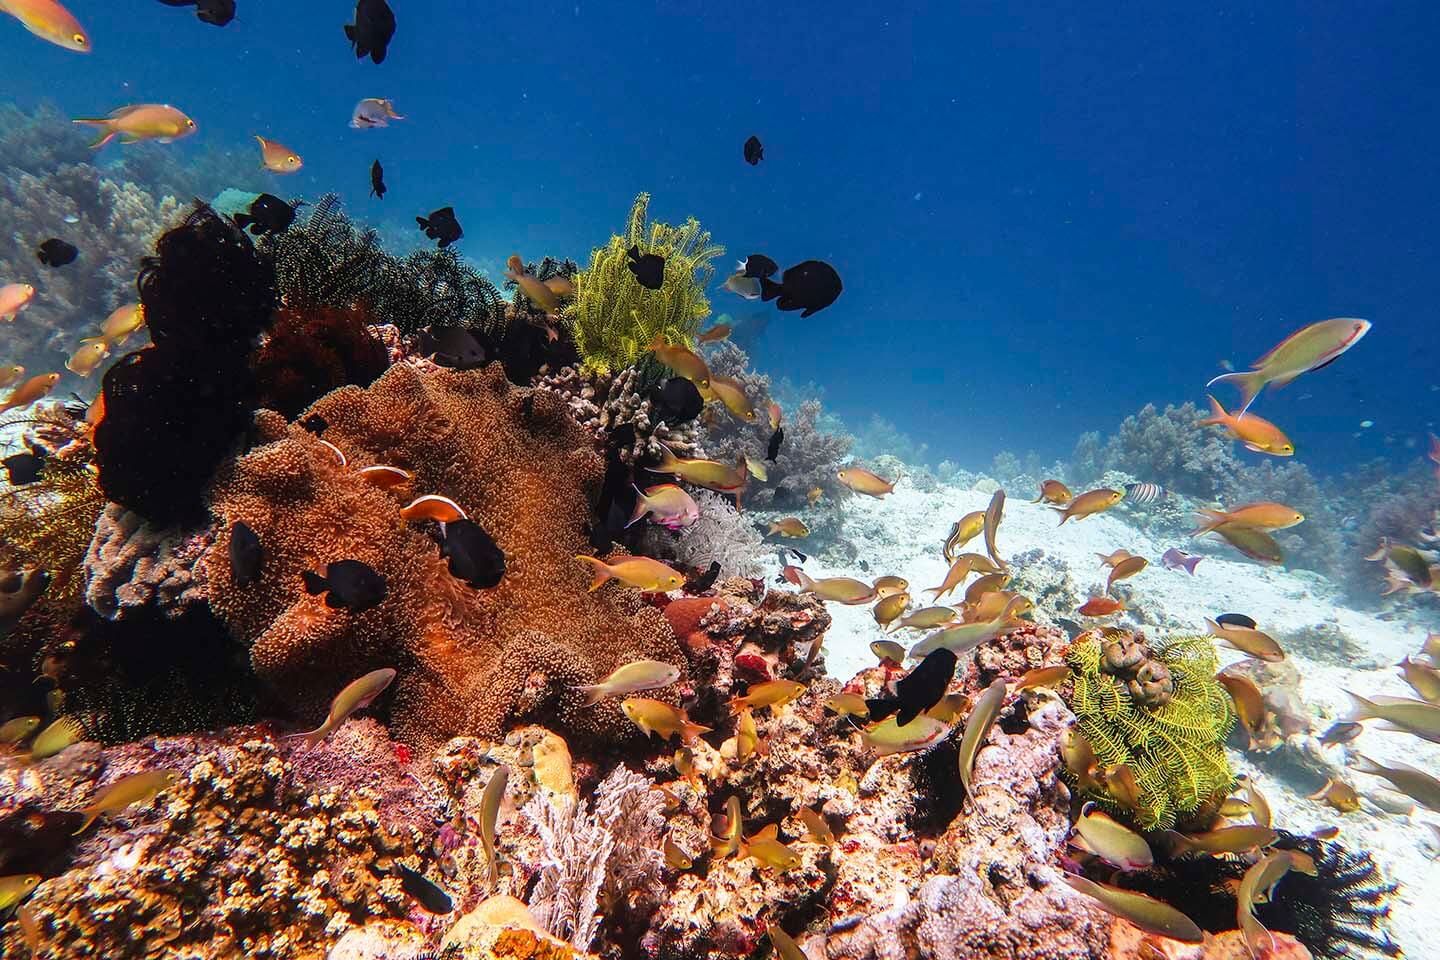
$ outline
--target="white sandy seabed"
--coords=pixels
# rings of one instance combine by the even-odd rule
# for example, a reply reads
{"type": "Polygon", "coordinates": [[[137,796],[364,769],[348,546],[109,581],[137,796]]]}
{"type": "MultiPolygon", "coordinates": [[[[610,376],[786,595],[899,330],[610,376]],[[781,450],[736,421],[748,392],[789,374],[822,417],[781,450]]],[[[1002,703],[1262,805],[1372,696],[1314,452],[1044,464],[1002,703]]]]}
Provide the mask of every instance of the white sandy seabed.
{"type": "MultiPolygon", "coordinates": [[[[1096,555],[1122,548],[1151,559],[1151,566],[1129,582],[1136,596],[1157,604],[1187,632],[1205,633],[1204,619],[1228,611],[1244,612],[1277,636],[1328,621],[1362,644],[1366,654],[1348,668],[1289,654],[1303,677],[1299,694],[1322,714],[1315,724],[1320,730],[1349,711],[1345,689],[1364,695],[1414,696],[1393,665],[1420,648],[1427,630],[1405,620],[1386,620],[1341,606],[1326,582],[1314,575],[1263,566],[1186,541],[1155,540],[1112,514],[1059,525],[1053,509],[1024,502],[1034,491],[1015,491],[1007,500],[997,539],[998,552],[1007,559],[1037,548],[1066,564],[1078,591],[1099,593],[1106,577],[1096,555]],[[1193,576],[1161,567],[1159,556],[1171,546],[1206,555],[1193,576]]],[[[1392,904],[1391,933],[1410,957],[1440,957],[1440,915],[1435,892],[1440,889],[1440,844],[1424,820],[1440,824],[1440,815],[1420,808],[1408,816],[1386,814],[1367,801],[1358,813],[1342,814],[1307,795],[1285,779],[1233,752],[1237,767],[1253,775],[1272,804],[1276,826],[1300,833],[1331,824],[1340,826],[1339,843],[1372,851],[1387,877],[1402,884],[1392,904]]],[[[846,501],[845,537],[859,549],[856,564],[832,568],[814,556],[803,566],[811,577],[850,576],[867,581],[886,574],[906,577],[919,606],[930,596],[918,591],[941,582],[947,569],[940,548],[955,519],[989,504],[990,494],[945,485],[924,493],[902,478],[893,494],[880,500],[855,496],[846,501]]],[[[832,604],[827,605],[834,621],[824,644],[829,673],[844,681],[875,662],[868,643],[882,637],[869,607],[832,604]]],[[[1382,731],[1367,723],[1366,732],[1349,747],[1327,748],[1336,762],[1344,751],[1360,752],[1382,762],[1400,760],[1440,776],[1440,747],[1405,733],[1382,731]]],[[[1347,778],[1363,795],[1391,786],[1383,780],[1353,771],[1347,778]]],[[[1220,647],[1222,662],[1236,661],[1244,655],[1220,647]]],[[[774,579],[779,562],[768,560],[766,575],[774,579]]],[[[919,639],[917,634],[898,637],[903,642],[919,639]]]]}

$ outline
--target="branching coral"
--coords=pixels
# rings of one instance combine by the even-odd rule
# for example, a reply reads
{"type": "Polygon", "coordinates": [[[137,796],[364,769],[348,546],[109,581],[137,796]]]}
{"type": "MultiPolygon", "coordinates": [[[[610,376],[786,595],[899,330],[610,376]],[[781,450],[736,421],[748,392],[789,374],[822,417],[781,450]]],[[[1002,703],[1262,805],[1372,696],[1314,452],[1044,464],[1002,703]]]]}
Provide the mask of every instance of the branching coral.
{"type": "Polygon", "coordinates": [[[1077,481],[1083,484],[1097,480],[1106,470],[1117,469],[1127,471],[1141,480],[1160,484],[1171,491],[1206,500],[1219,498],[1240,465],[1232,450],[1233,442],[1222,432],[1200,428],[1197,423],[1205,416],[1192,402],[1180,406],[1168,405],[1161,411],[1151,404],[1124,420],[1116,433],[1103,443],[1097,434],[1086,434],[1081,437],[1072,456],[1070,467],[1077,481]]]}
{"type": "Polygon", "coordinates": [[[623,232],[592,252],[589,266],[576,277],[577,296],[563,313],[586,368],[598,372],[609,372],[635,365],[653,339],[659,335],[674,343],[690,343],[710,309],[704,293],[714,274],[710,261],[724,253],[724,248],[711,243],[710,234],[692,217],[679,227],[646,220],[650,196],[644,192],[635,199],[623,232]],[[656,291],[643,288],[629,269],[628,250],[637,245],[643,254],[654,254],[665,258],[663,286],[656,291]]]}
{"type": "Polygon", "coordinates": [[[1214,678],[1218,663],[1211,640],[1204,637],[1171,637],[1152,648],[1131,634],[1119,631],[1103,637],[1090,634],[1079,636],[1066,655],[1073,676],[1064,696],[1076,716],[1076,728],[1090,743],[1102,769],[1127,764],[1139,786],[1139,807],[1130,811],[1107,791],[1086,794],[1118,814],[1132,817],[1144,829],[1164,829],[1224,796],[1234,782],[1223,744],[1235,720],[1229,694],[1214,678]]]}
{"type": "Polygon", "coordinates": [[[722,577],[753,577],[760,572],[760,559],[767,550],[763,535],[745,515],[737,511],[729,499],[712,491],[696,490],[691,493],[701,512],[696,521],[675,533],[656,527],[647,532],[646,545],[655,555],[671,559],[684,566],[701,570],[707,570],[712,562],[719,563],[722,577]]]}
{"type": "Polygon", "coordinates": [[[626,368],[614,373],[589,373],[574,367],[565,367],[556,372],[541,378],[536,385],[562,396],[574,418],[594,436],[598,444],[603,445],[617,428],[628,424],[635,429],[635,443],[620,454],[627,463],[657,459],[661,454],[661,443],[682,457],[702,457],[704,453],[699,444],[699,431],[694,421],[670,425],[661,418],[647,388],[647,379],[637,368],[626,368]]]}
{"type": "Polygon", "coordinates": [[[573,555],[585,552],[590,495],[600,481],[601,463],[584,431],[568,417],[560,400],[549,392],[510,387],[498,365],[467,372],[441,370],[425,374],[405,364],[393,366],[368,389],[344,386],[310,408],[328,423],[324,436],[350,458],[347,468],[316,437],[270,413],[255,420],[261,446],[231,463],[216,480],[211,507],[224,528],[206,559],[213,606],[248,646],[255,671],[310,716],[320,713],[333,692],[362,672],[385,665],[399,668],[392,714],[398,731],[407,739],[430,742],[460,731],[492,736],[527,715],[541,716],[568,735],[631,735],[635,731],[612,701],[587,708],[572,685],[595,682],[629,659],[652,658],[685,665],[680,650],[658,610],[641,606],[637,593],[617,587],[587,593],[588,575],[573,555]],[[453,577],[426,529],[401,519],[399,509],[414,492],[448,495],[489,532],[507,556],[505,577],[494,589],[478,591],[453,577]],[[344,558],[371,564],[389,583],[386,602],[359,614],[333,609],[304,592],[300,573],[344,558]],[[230,529],[241,520],[256,532],[266,556],[258,583],[237,587],[229,568],[230,529]],[[412,487],[392,492],[368,484],[355,470],[379,462],[413,472],[412,487]]]}

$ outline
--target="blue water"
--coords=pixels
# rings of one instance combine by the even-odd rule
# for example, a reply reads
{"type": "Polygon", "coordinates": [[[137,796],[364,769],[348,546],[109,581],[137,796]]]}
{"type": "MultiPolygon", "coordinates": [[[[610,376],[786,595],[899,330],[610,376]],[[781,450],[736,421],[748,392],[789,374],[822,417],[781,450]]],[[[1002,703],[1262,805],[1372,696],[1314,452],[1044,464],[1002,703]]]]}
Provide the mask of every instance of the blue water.
{"type": "MultiPolygon", "coordinates": [[[[463,252],[494,273],[507,254],[584,256],[619,226],[636,192],[653,193],[652,215],[674,223],[693,213],[736,255],[762,250],[784,264],[815,257],[833,262],[847,285],[840,302],[812,319],[776,315],[755,360],[765,371],[826,386],[827,403],[853,424],[879,413],[930,446],[932,456],[980,466],[1001,448],[1063,457],[1083,429],[1108,430],[1144,403],[1198,400],[1222,358],[1243,366],[1297,326],[1333,315],[1368,317],[1374,332],[1340,362],[1260,402],[1322,472],[1382,454],[1413,456],[1440,391],[1434,309],[1440,295],[1437,183],[1440,9],[1422,4],[1289,3],[1172,9],[1167,5],[885,4],[863,13],[841,3],[486,3],[392,0],[400,25],[385,65],[356,62],[341,32],[353,4],[239,0],[240,20],[220,30],[159,2],[68,0],[95,42],[90,57],[51,47],[0,16],[4,97],[27,107],[48,99],[72,116],[99,115],[127,102],[171,101],[197,119],[200,135],[165,148],[189,156],[207,145],[231,148],[258,166],[248,187],[301,196],[340,191],[354,215],[420,242],[412,217],[452,204],[466,229],[463,252]],[[378,132],[348,129],[351,106],[365,96],[391,97],[408,119],[378,132]],[[305,170],[284,180],[259,171],[255,132],[283,141],[305,157],[305,170]],[[369,164],[381,157],[391,190],[383,203],[367,198],[369,164]],[[767,158],[756,169],[742,163],[741,144],[752,133],[764,140],[767,158]]],[[[743,316],[751,306],[717,289],[715,309],[743,316]]]]}

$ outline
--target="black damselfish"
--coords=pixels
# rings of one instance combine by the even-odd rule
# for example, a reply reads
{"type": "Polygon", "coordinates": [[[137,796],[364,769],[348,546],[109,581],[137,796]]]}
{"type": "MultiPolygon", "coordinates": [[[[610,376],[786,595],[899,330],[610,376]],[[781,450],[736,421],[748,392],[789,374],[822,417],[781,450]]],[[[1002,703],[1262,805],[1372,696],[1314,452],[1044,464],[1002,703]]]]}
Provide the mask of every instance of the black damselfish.
{"type": "Polygon", "coordinates": [[[808,317],[835,302],[843,288],[840,277],[833,267],[823,261],[809,260],[787,269],[779,284],[765,277],[760,280],[762,301],[778,300],[777,305],[781,311],[803,310],[801,317],[808,317]]]}
{"type": "Polygon", "coordinates": [[[229,548],[232,582],[239,587],[246,587],[258,581],[263,567],[264,553],[263,548],[257,535],[248,525],[241,521],[232,524],[229,548]]]}
{"type": "Polygon", "coordinates": [[[451,913],[454,908],[452,900],[442,889],[419,873],[397,863],[395,869],[401,881],[401,886],[405,893],[414,899],[427,911],[433,914],[441,915],[451,913]]]}
{"type": "Polygon", "coordinates": [[[482,367],[487,363],[487,354],[484,346],[474,334],[461,327],[436,325],[422,332],[419,338],[422,351],[430,356],[437,365],[459,370],[470,370],[482,367]]]}
{"type": "Polygon", "coordinates": [[[345,35],[351,42],[357,59],[368,57],[376,64],[382,63],[387,56],[388,48],[396,30],[396,19],[386,0],[357,0],[354,23],[344,26],[345,35]]]}
{"type": "Polygon", "coordinates": [[[376,606],[386,598],[388,592],[385,578],[365,563],[350,558],[328,564],[324,576],[308,570],[301,572],[305,591],[312,595],[324,593],[326,606],[335,609],[346,609],[358,613],[376,606]]]}
{"type": "Polygon", "coordinates": [[[744,159],[752,166],[757,165],[764,156],[763,145],[757,136],[752,135],[745,142],[743,146],[743,151],[744,159]]]}
{"type": "Polygon", "coordinates": [[[946,648],[940,648],[927,655],[921,663],[895,684],[895,696],[875,698],[866,700],[872,722],[882,720],[894,712],[897,725],[904,727],[922,713],[939,703],[944,696],[953,677],[958,659],[954,652],[946,648]]]}
{"type": "Polygon", "coordinates": [[[766,460],[772,462],[776,461],[781,446],[784,438],[784,434],[783,427],[777,427],[774,431],[768,443],[766,460]]]}
{"type": "Polygon", "coordinates": [[[463,230],[455,216],[453,207],[448,206],[433,211],[428,218],[416,216],[417,223],[424,232],[427,238],[437,240],[439,249],[445,249],[452,243],[463,237],[463,230]]]}
{"type": "Polygon", "coordinates": [[[39,481],[45,460],[49,452],[40,447],[32,447],[31,451],[15,454],[0,460],[0,464],[8,474],[8,483],[12,486],[17,487],[35,483],[39,481]]]}
{"type": "Polygon", "coordinates": [[[282,233],[290,227],[295,218],[295,206],[280,198],[267,193],[262,193],[251,203],[248,213],[235,214],[232,218],[238,227],[243,230],[247,229],[256,236],[282,233]]]}
{"type": "Polygon", "coordinates": [[[322,435],[329,425],[327,420],[321,415],[317,413],[309,415],[299,423],[302,428],[316,436],[322,435]]]}
{"type": "Polygon", "coordinates": [[[441,543],[441,554],[448,559],[448,569],[453,576],[476,588],[490,588],[496,586],[504,576],[506,561],[505,555],[492,538],[480,525],[469,519],[446,523],[441,543]]]}
{"type": "Polygon", "coordinates": [[[658,290],[663,286],[665,261],[660,255],[652,253],[641,255],[638,246],[633,245],[627,253],[629,260],[627,266],[638,282],[644,287],[651,290],[658,290]]]}
{"type": "Polygon", "coordinates": [[[687,579],[681,588],[684,592],[692,595],[702,593],[711,588],[718,578],[721,568],[719,561],[712,561],[708,569],[703,573],[687,579]]]}
{"type": "Polygon", "coordinates": [[[672,426],[694,420],[703,411],[704,401],[697,387],[690,380],[680,377],[673,377],[654,389],[650,396],[652,407],[660,420],[672,426]]]}
{"type": "Polygon", "coordinates": [[[236,0],[159,0],[164,4],[177,7],[184,6],[196,6],[196,17],[204,23],[223,27],[235,19],[236,11],[236,0]]]}
{"type": "Polygon", "coordinates": [[[382,200],[388,188],[384,182],[384,171],[380,162],[377,158],[373,163],[370,172],[371,191],[370,195],[382,200]]]}
{"type": "Polygon", "coordinates": [[[762,254],[755,253],[748,256],[740,265],[740,270],[746,278],[760,279],[772,277],[779,269],[778,264],[772,259],[762,254]]]}
{"type": "Polygon", "coordinates": [[[50,238],[41,243],[36,252],[37,258],[41,264],[54,268],[58,268],[74,262],[79,252],[77,247],[65,241],[55,238],[50,238]]]}

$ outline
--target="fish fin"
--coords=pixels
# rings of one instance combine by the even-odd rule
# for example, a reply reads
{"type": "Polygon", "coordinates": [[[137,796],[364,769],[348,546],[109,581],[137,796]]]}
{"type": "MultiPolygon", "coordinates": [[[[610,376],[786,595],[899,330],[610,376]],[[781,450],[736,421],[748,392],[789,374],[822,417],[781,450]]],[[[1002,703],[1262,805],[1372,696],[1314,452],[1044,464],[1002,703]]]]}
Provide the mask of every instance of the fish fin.
{"type": "Polygon", "coordinates": [[[1202,508],[1196,511],[1197,515],[1205,518],[1195,530],[1191,532],[1190,537],[1198,537],[1213,531],[1226,522],[1227,516],[1223,511],[1202,508]]]}
{"type": "Polygon", "coordinates": [[[1390,545],[1388,537],[1381,537],[1379,546],[1375,552],[1364,557],[1367,561],[1378,562],[1385,560],[1388,554],[1390,545]]]}
{"type": "Polygon", "coordinates": [[[108,120],[94,119],[78,119],[71,122],[79,124],[101,125],[105,130],[88,146],[92,150],[98,151],[107,145],[118,135],[118,131],[108,127],[108,120]]]}
{"type": "Polygon", "coordinates": [[[571,689],[583,692],[586,696],[583,707],[591,706],[603,699],[605,695],[605,691],[602,684],[596,684],[592,685],[577,685],[571,689]]]}
{"type": "Polygon", "coordinates": [[[701,734],[710,732],[711,728],[692,722],[686,722],[681,727],[679,733],[682,742],[687,743],[691,742],[701,734]]]}
{"type": "Polygon", "coordinates": [[[1207,383],[1207,388],[1218,382],[1231,382],[1239,389],[1243,403],[1233,415],[1234,420],[1242,418],[1256,397],[1268,382],[1262,372],[1258,370],[1227,373],[1216,377],[1207,383]]]}
{"type": "Polygon", "coordinates": [[[1207,395],[1211,410],[1210,417],[1198,421],[1198,425],[1202,426],[1209,425],[1224,425],[1229,418],[1228,414],[1218,400],[1212,395],[1207,395]]]}
{"type": "Polygon", "coordinates": [[[87,807],[78,812],[85,814],[85,818],[83,822],[72,834],[72,836],[78,836],[91,826],[99,816],[101,811],[96,807],[87,807]]]}
{"type": "Polygon", "coordinates": [[[774,840],[778,841],[778,825],[774,824],[769,824],[763,828],[756,834],[749,839],[753,841],[763,839],[774,840]]]}
{"type": "Polygon", "coordinates": [[[325,591],[329,586],[328,581],[322,576],[312,571],[306,570],[301,574],[304,585],[305,592],[310,595],[316,595],[325,591]]]}
{"type": "Polygon", "coordinates": [[[1345,719],[1351,722],[1356,722],[1368,719],[1374,719],[1378,717],[1375,703],[1348,690],[1342,691],[1351,699],[1351,712],[1345,719]]]}
{"type": "Polygon", "coordinates": [[[608,568],[604,562],[595,557],[584,555],[575,555],[575,559],[589,563],[595,568],[595,576],[588,588],[589,592],[593,592],[599,589],[611,576],[608,568]]]}
{"type": "Polygon", "coordinates": [[[352,43],[355,42],[355,29],[353,25],[348,24],[343,27],[346,36],[352,43]]]}
{"type": "Polygon", "coordinates": [[[760,278],[760,298],[763,302],[767,302],[776,298],[783,293],[783,285],[776,283],[768,278],[760,278]]]}
{"type": "Polygon", "coordinates": [[[420,229],[428,231],[430,228],[430,223],[426,218],[417,216],[415,219],[420,229]]]}
{"type": "Polygon", "coordinates": [[[1251,442],[1246,441],[1242,444],[1248,451],[1259,453],[1265,453],[1267,452],[1265,448],[1251,442]]]}
{"type": "Polygon", "coordinates": [[[238,228],[243,231],[256,222],[253,216],[242,213],[232,215],[232,219],[238,228]]]}
{"type": "Polygon", "coordinates": [[[650,507],[646,500],[645,494],[632,482],[632,489],[634,489],[637,496],[637,500],[635,508],[631,518],[625,525],[627,529],[642,519],[646,514],[650,512],[650,507]]]}

